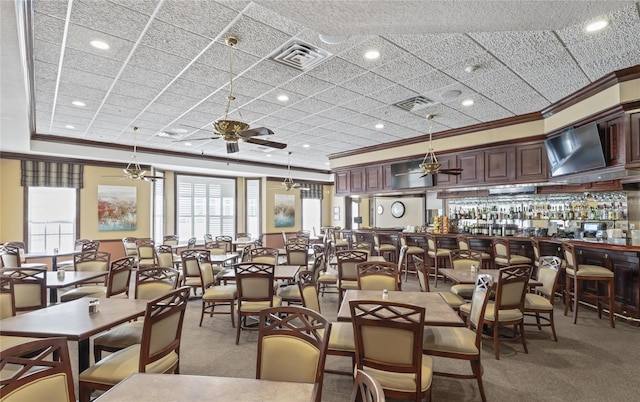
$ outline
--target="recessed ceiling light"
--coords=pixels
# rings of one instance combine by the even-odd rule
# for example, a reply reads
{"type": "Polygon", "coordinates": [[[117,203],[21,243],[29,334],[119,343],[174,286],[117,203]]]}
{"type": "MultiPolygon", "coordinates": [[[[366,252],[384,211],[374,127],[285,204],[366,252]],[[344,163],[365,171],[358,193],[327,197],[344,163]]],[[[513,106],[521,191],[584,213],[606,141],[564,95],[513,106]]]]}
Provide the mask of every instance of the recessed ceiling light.
{"type": "Polygon", "coordinates": [[[464,70],[466,73],[470,73],[474,71],[479,67],[475,65],[467,65],[464,69],[464,70]]]}
{"type": "Polygon", "coordinates": [[[72,103],[74,106],[83,107],[87,105],[84,102],[80,101],[72,101],[72,103]]]}
{"type": "Polygon", "coordinates": [[[310,145],[308,144],[303,144],[303,146],[302,144],[303,148],[310,148],[310,145]]]}
{"type": "Polygon", "coordinates": [[[76,127],[72,125],[65,125],[65,128],[70,129],[75,129],[76,127]]]}
{"type": "Polygon", "coordinates": [[[266,157],[271,157],[272,155],[271,154],[267,154],[266,157]]]}
{"type": "Polygon", "coordinates": [[[364,55],[366,59],[372,60],[376,59],[380,57],[380,52],[377,50],[369,50],[364,55]]]}
{"type": "Polygon", "coordinates": [[[168,130],[171,132],[180,134],[185,133],[189,132],[188,131],[188,130],[180,128],[175,128],[177,129],[168,130]]]}
{"type": "Polygon", "coordinates": [[[376,129],[383,129],[385,127],[383,123],[377,123],[375,126],[376,129]]]}
{"type": "Polygon", "coordinates": [[[330,162],[325,162],[325,165],[329,166],[330,164],[330,162]]]}
{"type": "Polygon", "coordinates": [[[320,34],[319,35],[319,39],[324,43],[333,45],[342,43],[346,41],[349,37],[349,36],[328,35],[320,34]]]}
{"type": "Polygon", "coordinates": [[[184,143],[184,145],[188,147],[192,146],[192,143],[188,142],[184,143]]]}
{"type": "Polygon", "coordinates": [[[277,98],[278,101],[285,102],[289,100],[289,97],[285,94],[280,94],[282,95],[278,95],[277,98]]]}
{"type": "Polygon", "coordinates": [[[608,20],[604,19],[601,19],[590,22],[584,29],[588,32],[596,32],[601,30],[608,26],[609,22],[608,20]]]}
{"type": "Polygon", "coordinates": [[[91,42],[90,40],[90,45],[97,49],[101,50],[105,50],[110,49],[110,47],[107,43],[100,40],[92,40],[91,42]]]}
{"type": "Polygon", "coordinates": [[[472,106],[474,103],[473,99],[465,99],[460,103],[464,106],[472,106]]]}
{"type": "Polygon", "coordinates": [[[452,100],[457,98],[463,93],[459,90],[449,90],[444,92],[439,96],[444,100],[452,100]]]}

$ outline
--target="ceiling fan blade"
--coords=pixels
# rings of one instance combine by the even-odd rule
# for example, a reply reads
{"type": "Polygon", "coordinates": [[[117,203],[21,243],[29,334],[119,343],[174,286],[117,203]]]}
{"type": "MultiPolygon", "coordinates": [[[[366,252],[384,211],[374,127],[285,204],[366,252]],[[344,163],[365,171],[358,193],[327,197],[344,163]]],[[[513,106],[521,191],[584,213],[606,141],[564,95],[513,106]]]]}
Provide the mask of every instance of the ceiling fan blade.
{"type": "Polygon", "coordinates": [[[256,127],[258,128],[253,128],[239,132],[238,133],[239,136],[246,138],[254,137],[256,136],[273,135],[274,133],[273,131],[267,128],[263,127],[256,127]]]}
{"type": "Polygon", "coordinates": [[[209,140],[213,140],[221,138],[219,137],[207,137],[205,138],[185,139],[170,141],[173,142],[187,142],[196,141],[209,140]]]}
{"type": "Polygon", "coordinates": [[[310,191],[310,188],[302,187],[298,187],[295,189],[302,191],[310,191]]]}
{"type": "Polygon", "coordinates": [[[228,142],[226,143],[227,153],[235,153],[239,152],[239,146],[237,142],[228,142]]]}
{"type": "Polygon", "coordinates": [[[452,168],[448,169],[442,169],[437,172],[440,174],[459,175],[462,173],[462,169],[460,168],[452,168]]]}
{"type": "Polygon", "coordinates": [[[253,144],[265,146],[273,148],[282,149],[286,148],[287,144],[270,141],[260,139],[251,137],[246,139],[245,138],[245,142],[251,143],[253,144]]]}

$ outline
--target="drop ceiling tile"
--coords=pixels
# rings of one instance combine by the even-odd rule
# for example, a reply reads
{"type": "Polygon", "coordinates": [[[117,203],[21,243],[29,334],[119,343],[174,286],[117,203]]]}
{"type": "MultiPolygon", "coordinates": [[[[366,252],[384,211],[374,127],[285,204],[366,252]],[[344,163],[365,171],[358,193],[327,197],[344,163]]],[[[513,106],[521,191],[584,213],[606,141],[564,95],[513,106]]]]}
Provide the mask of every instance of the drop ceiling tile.
{"type": "MultiPolygon", "coordinates": [[[[113,130],[122,131],[129,129],[129,124],[131,123],[131,119],[123,115],[115,115],[107,113],[102,113],[92,122],[91,127],[100,128],[108,128],[113,130]]],[[[146,124],[144,128],[147,128],[146,124]]]]}
{"type": "Polygon", "coordinates": [[[71,22],[95,30],[97,35],[90,39],[100,39],[98,32],[126,39],[135,42],[140,35],[148,21],[149,17],[145,15],[114,3],[102,1],[82,0],[74,0],[71,15],[71,22]]]}
{"type": "MultiPolygon", "coordinates": [[[[34,39],[35,39],[51,43],[51,44],[60,42],[64,33],[64,14],[62,18],[53,17],[49,15],[36,12],[34,15],[34,39]]],[[[38,2],[39,4],[44,2],[38,2]]],[[[66,6],[65,8],[65,14],[66,12],[66,6]]]]}
{"type": "Polygon", "coordinates": [[[69,124],[75,126],[75,129],[69,129],[65,128],[65,130],[69,130],[82,131],[86,129],[89,125],[91,123],[91,119],[83,117],[75,116],[67,116],[60,113],[56,113],[54,125],[58,125],[62,127],[69,124]]]}
{"type": "Polygon", "coordinates": [[[353,114],[355,114],[358,112],[342,107],[333,107],[318,113],[319,116],[325,117],[334,120],[342,120],[347,117],[353,114]]]}
{"type": "Polygon", "coordinates": [[[34,54],[35,59],[51,64],[56,64],[59,62],[60,54],[60,48],[51,43],[36,39],[34,42],[34,54]]]}
{"type": "Polygon", "coordinates": [[[34,76],[38,77],[55,80],[57,79],[57,72],[58,68],[56,64],[47,63],[36,59],[34,62],[34,76]]]}
{"type": "Polygon", "coordinates": [[[109,0],[112,2],[118,4],[146,15],[151,15],[154,11],[159,3],[158,0],[109,0]]]}
{"type": "Polygon", "coordinates": [[[292,122],[285,126],[283,126],[284,129],[298,133],[304,132],[310,130],[314,128],[315,127],[311,126],[297,122],[292,122]]]}
{"type": "Polygon", "coordinates": [[[338,56],[347,61],[369,70],[373,69],[403,56],[406,52],[393,43],[379,36],[373,36],[368,39],[347,50],[340,52],[338,56]],[[371,50],[376,50],[381,54],[377,59],[371,60],[365,58],[365,53],[371,50]]]}
{"type": "Polygon", "coordinates": [[[324,125],[329,124],[334,121],[331,119],[327,118],[317,115],[312,115],[301,120],[300,122],[306,124],[316,127],[319,127],[324,125]]]}
{"type": "Polygon", "coordinates": [[[354,114],[341,119],[342,122],[350,124],[356,126],[366,126],[372,128],[376,125],[378,119],[367,114],[362,114],[354,114]]]}
{"type": "Polygon", "coordinates": [[[59,98],[56,106],[55,113],[59,113],[66,116],[75,116],[90,119],[92,119],[95,113],[95,108],[89,109],[81,109],[71,105],[72,104],[65,102],[61,102],[59,98]]]}
{"type": "Polygon", "coordinates": [[[283,107],[272,102],[268,102],[261,100],[254,100],[242,106],[242,111],[252,111],[257,112],[263,114],[270,114],[279,110],[283,107]]]}
{"type": "MultiPolygon", "coordinates": [[[[234,94],[243,95],[251,100],[262,96],[266,93],[272,89],[272,86],[243,76],[233,80],[233,88],[234,94]]],[[[228,87],[225,87],[222,92],[224,94],[222,98],[224,100],[228,94],[228,87]]],[[[276,101],[278,100],[272,98],[273,102],[271,103],[280,103],[276,101]]]]}
{"type": "Polygon", "coordinates": [[[352,130],[356,128],[356,126],[342,121],[338,122],[334,122],[323,127],[323,128],[337,132],[348,133],[352,130]]]}
{"type": "Polygon", "coordinates": [[[366,96],[361,96],[363,97],[358,98],[343,105],[342,106],[349,109],[359,112],[363,113],[373,109],[377,109],[388,105],[384,103],[366,96]]]}
{"type": "MultiPolygon", "coordinates": [[[[304,26],[284,17],[277,13],[261,5],[254,3],[250,3],[250,5],[246,11],[245,14],[255,20],[268,25],[273,28],[291,35],[295,35],[305,29],[304,26]]],[[[231,18],[227,19],[231,21],[231,18]]]]}
{"type": "Polygon", "coordinates": [[[159,20],[154,20],[140,43],[144,45],[189,59],[193,59],[210,43],[210,39],[204,37],[190,32],[159,20]]]}
{"type": "Polygon", "coordinates": [[[291,107],[304,112],[308,114],[314,114],[333,107],[333,105],[329,103],[313,98],[307,98],[291,106],[291,107]]]}
{"type": "Polygon", "coordinates": [[[66,16],[67,10],[68,0],[51,0],[49,1],[39,1],[34,3],[34,9],[36,12],[55,17],[59,19],[64,20],[66,16]]]}
{"type": "Polygon", "coordinates": [[[497,101],[502,107],[517,115],[540,111],[549,106],[550,102],[540,95],[536,94],[524,95],[521,92],[518,96],[501,101],[497,101]]]}
{"type": "Polygon", "coordinates": [[[504,71],[505,67],[499,60],[489,53],[484,52],[452,64],[442,69],[441,71],[446,74],[457,80],[466,81],[486,75],[493,74],[499,71],[504,71]],[[464,70],[468,67],[476,68],[474,71],[468,72],[464,70]]]}
{"type": "Polygon", "coordinates": [[[200,99],[205,98],[212,94],[218,87],[209,86],[203,84],[193,85],[193,83],[182,78],[176,80],[168,87],[167,92],[168,93],[187,96],[196,98],[200,99]]]}
{"type": "Polygon", "coordinates": [[[562,44],[551,31],[526,31],[514,32],[482,32],[472,33],[468,34],[499,59],[510,64],[536,59],[548,53],[559,53],[562,49],[562,44]]]}
{"type": "Polygon", "coordinates": [[[66,47],[92,54],[101,57],[110,58],[124,62],[133,48],[135,42],[121,38],[92,30],[85,27],[74,24],[69,24],[66,47]],[[104,50],[97,49],[90,45],[90,41],[97,38],[109,44],[110,49],[104,50]]]}
{"type": "Polygon", "coordinates": [[[589,81],[582,71],[575,68],[568,68],[566,69],[557,69],[554,73],[536,77],[529,79],[529,83],[542,95],[551,102],[555,102],[587,85],[589,81]]]}
{"type": "Polygon", "coordinates": [[[177,124],[190,131],[195,128],[200,128],[207,125],[212,122],[212,118],[210,113],[204,113],[197,110],[193,110],[188,112],[184,115],[178,120],[177,124]]]}
{"type": "Polygon", "coordinates": [[[419,94],[414,91],[410,90],[403,86],[399,85],[394,85],[380,91],[369,94],[370,97],[387,104],[391,104],[408,99],[414,97],[419,94]]]}
{"type": "MultiPolygon", "coordinates": [[[[136,122],[141,121],[147,121],[159,123],[168,124],[173,120],[173,116],[167,115],[163,113],[158,113],[154,111],[148,109],[148,110],[142,113],[136,120],[136,122]]],[[[144,124],[139,124],[142,125],[144,124]]]]}
{"type": "Polygon", "coordinates": [[[284,107],[288,107],[306,98],[306,96],[291,91],[287,91],[280,88],[276,88],[271,91],[270,92],[268,87],[260,97],[259,95],[259,99],[269,102],[274,103],[280,104],[284,107]],[[289,99],[286,101],[279,101],[277,98],[282,95],[286,95],[289,99]]]}
{"type": "Polygon", "coordinates": [[[285,119],[289,121],[297,121],[305,118],[310,115],[309,113],[296,109],[293,107],[287,107],[273,113],[272,116],[279,118],[285,119]]]}
{"type": "Polygon", "coordinates": [[[105,101],[105,103],[112,105],[117,106],[125,107],[130,109],[141,110],[145,108],[149,103],[147,100],[137,98],[123,95],[111,92],[105,101]]]}
{"type": "Polygon", "coordinates": [[[284,119],[276,117],[272,115],[268,115],[261,118],[253,122],[253,125],[264,127],[274,130],[280,127],[289,123],[289,120],[284,119]]]}
{"type": "Polygon", "coordinates": [[[562,69],[564,70],[571,69],[575,70],[578,75],[581,73],[578,66],[565,49],[558,53],[544,55],[536,59],[512,65],[510,65],[513,71],[529,82],[533,78],[552,74],[556,71],[562,69]]]}
{"type": "Polygon", "coordinates": [[[436,70],[408,80],[403,80],[401,83],[408,88],[421,94],[427,93],[431,91],[457,83],[454,79],[447,75],[439,71],[436,70]]]}
{"type": "MultiPolygon", "coordinates": [[[[484,74],[480,74],[480,70],[477,70],[469,74],[469,78],[461,81],[466,86],[476,91],[486,93],[493,93],[497,87],[516,87],[520,90],[526,91],[530,91],[530,88],[522,78],[506,67],[503,67],[490,70],[484,74]]],[[[490,99],[492,97],[487,95],[490,99]]]]}
{"type": "Polygon", "coordinates": [[[118,116],[122,116],[127,117],[132,119],[136,117],[139,111],[135,109],[131,109],[127,107],[118,105],[104,104],[99,112],[102,114],[110,114],[118,116]]]}
{"type": "Polygon", "coordinates": [[[368,95],[393,86],[393,82],[383,77],[371,72],[367,72],[343,83],[340,86],[361,94],[364,95],[368,95]]]}
{"type": "Polygon", "coordinates": [[[307,134],[315,137],[320,138],[330,136],[333,134],[333,131],[320,127],[316,127],[308,131],[307,134]]]}
{"type": "Polygon", "coordinates": [[[292,79],[301,74],[301,72],[269,60],[263,60],[245,73],[243,76],[254,80],[263,83],[273,86],[278,86],[291,79],[292,79]]]}
{"type": "Polygon", "coordinates": [[[421,59],[411,54],[407,53],[404,56],[394,59],[383,65],[373,68],[372,71],[386,78],[395,82],[405,81],[424,74],[428,72],[434,71],[434,67],[430,65],[421,59]]]}
{"type": "Polygon", "coordinates": [[[63,63],[63,71],[68,68],[100,75],[106,77],[115,78],[122,67],[122,63],[121,62],[98,56],[69,48],[65,52],[63,63]]]}
{"type": "Polygon", "coordinates": [[[155,102],[162,104],[171,106],[179,108],[185,110],[189,109],[195,106],[200,100],[193,97],[175,94],[173,93],[165,92],[157,98],[155,102]]]}
{"type": "Polygon", "coordinates": [[[581,67],[591,81],[594,81],[611,72],[611,70],[618,70],[636,65],[640,65],[640,46],[639,48],[623,53],[617,54],[608,58],[596,58],[586,62],[582,63],[581,67]]]}
{"type": "Polygon", "coordinates": [[[395,34],[385,35],[385,38],[411,53],[415,53],[419,50],[426,47],[431,47],[440,42],[447,41],[453,41],[456,34],[442,33],[433,34],[429,33],[430,34],[395,34]]]}
{"type": "Polygon", "coordinates": [[[418,57],[437,68],[443,68],[475,55],[481,54],[486,51],[468,36],[463,34],[456,34],[444,40],[436,42],[428,46],[413,52],[418,57]]]}
{"type": "Polygon", "coordinates": [[[300,75],[285,83],[279,87],[286,91],[291,91],[306,96],[312,96],[317,97],[316,94],[322,91],[329,89],[333,85],[330,83],[308,75],[300,75]]]}
{"type": "MultiPolygon", "coordinates": [[[[244,52],[251,54],[260,58],[264,58],[277,49],[292,36],[253,19],[242,15],[226,32],[225,36],[229,35],[238,38],[238,44],[234,47],[244,52]]],[[[220,41],[224,41],[223,37],[220,41]]]]}
{"type": "Polygon", "coordinates": [[[35,77],[34,80],[34,84],[36,91],[36,93],[40,91],[42,91],[50,93],[54,93],[55,91],[56,85],[56,81],[40,77],[35,77]]]}
{"type": "Polygon", "coordinates": [[[186,30],[206,37],[212,39],[221,33],[231,20],[236,17],[237,12],[229,8],[212,1],[195,1],[173,0],[165,0],[157,15],[158,19],[186,30]]]}
{"type": "Polygon", "coordinates": [[[200,63],[194,63],[182,74],[180,78],[191,82],[217,88],[229,82],[229,73],[200,63]]]}
{"type": "Polygon", "coordinates": [[[160,73],[155,71],[131,65],[127,65],[119,78],[125,81],[136,83],[141,82],[148,86],[156,88],[158,92],[167,86],[171,81],[173,77],[170,75],[160,73]]]}
{"type": "MultiPolygon", "coordinates": [[[[215,42],[198,58],[198,62],[218,69],[226,72],[228,81],[229,65],[229,54],[230,48],[223,43],[215,42]]],[[[234,48],[233,51],[233,68],[234,76],[241,74],[246,70],[261,60],[261,58],[234,48]]]]}
{"type": "Polygon", "coordinates": [[[158,50],[145,46],[138,46],[129,63],[136,66],[149,69],[169,75],[177,75],[189,64],[190,60],[180,57],[158,50]]]}
{"type": "Polygon", "coordinates": [[[365,72],[365,69],[338,57],[334,56],[328,60],[309,71],[308,74],[319,79],[330,82],[334,84],[339,84],[365,72]]]}
{"type": "Polygon", "coordinates": [[[112,88],[112,92],[119,94],[138,98],[150,101],[156,96],[158,95],[159,91],[157,88],[153,88],[148,86],[128,81],[118,80],[112,88]]]}

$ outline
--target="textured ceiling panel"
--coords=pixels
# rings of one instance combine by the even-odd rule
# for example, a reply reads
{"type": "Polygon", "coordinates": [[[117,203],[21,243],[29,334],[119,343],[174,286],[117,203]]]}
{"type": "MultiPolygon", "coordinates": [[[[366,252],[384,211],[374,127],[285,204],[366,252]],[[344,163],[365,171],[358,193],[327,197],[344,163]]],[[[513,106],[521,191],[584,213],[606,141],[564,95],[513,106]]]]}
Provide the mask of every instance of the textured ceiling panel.
{"type": "Polygon", "coordinates": [[[237,13],[230,9],[215,2],[204,1],[165,0],[162,5],[157,15],[158,19],[194,33],[213,39],[224,29],[237,13]]]}
{"type": "Polygon", "coordinates": [[[136,41],[147,22],[149,17],[116,4],[102,1],[86,0],[75,0],[73,3],[71,19],[80,25],[89,29],[117,37],[132,41],[136,41]]]}

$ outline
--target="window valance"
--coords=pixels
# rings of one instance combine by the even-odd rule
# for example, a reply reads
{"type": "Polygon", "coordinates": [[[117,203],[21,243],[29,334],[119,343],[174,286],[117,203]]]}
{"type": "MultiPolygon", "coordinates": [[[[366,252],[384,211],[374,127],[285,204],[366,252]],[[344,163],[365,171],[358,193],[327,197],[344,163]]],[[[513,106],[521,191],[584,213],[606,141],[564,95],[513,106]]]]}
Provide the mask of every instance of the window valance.
{"type": "Polygon", "coordinates": [[[39,161],[21,160],[21,185],[32,187],[53,187],[76,188],[83,188],[83,165],[79,164],[39,161]]]}
{"type": "Polygon", "coordinates": [[[302,188],[308,188],[309,190],[300,192],[302,199],[323,199],[323,185],[314,183],[300,183],[302,188]]]}

